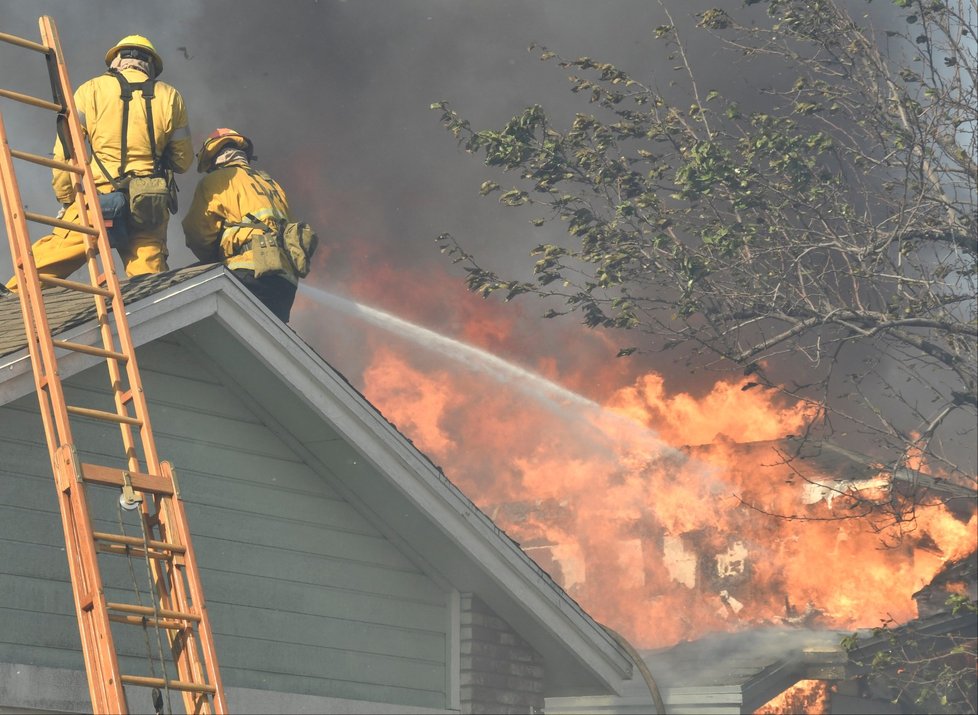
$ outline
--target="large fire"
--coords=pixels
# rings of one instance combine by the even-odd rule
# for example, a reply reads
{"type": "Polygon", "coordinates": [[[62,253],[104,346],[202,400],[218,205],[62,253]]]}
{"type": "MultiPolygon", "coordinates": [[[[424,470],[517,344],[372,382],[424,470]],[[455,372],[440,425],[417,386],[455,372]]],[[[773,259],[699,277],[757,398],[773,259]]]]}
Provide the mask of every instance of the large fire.
{"type": "MultiPolygon", "coordinates": [[[[846,493],[875,494],[889,485],[875,474],[847,484],[822,468],[820,460],[786,460],[791,439],[809,418],[805,409],[779,400],[773,392],[750,388],[745,379],[721,379],[700,396],[671,392],[663,377],[653,372],[631,374],[608,356],[607,343],[581,347],[605,358],[578,362],[565,353],[540,361],[524,345],[535,337],[499,314],[479,313],[466,298],[453,303],[458,338],[491,351],[506,350],[540,373],[587,394],[595,403],[561,404],[559,399],[539,399],[526,383],[502,380],[477,366],[438,361],[418,347],[377,332],[357,347],[369,356],[361,381],[365,395],[598,620],[622,633],[640,648],[666,646],[714,631],[732,631],[767,623],[845,629],[876,626],[889,616],[901,622],[917,616],[912,595],[928,583],[947,561],[967,555],[976,547],[976,516],[966,523],[939,504],[917,509],[913,523],[899,524],[872,518],[852,518],[846,493]]],[[[366,302],[384,305],[382,292],[405,287],[393,272],[361,292],[366,302]]],[[[417,313],[401,317],[424,319],[424,297],[417,313]]]]}
{"type": "Polygon", "coordinates": [[[911,595],[925,585],[948,559],[960,558],[974,548],[976,521],[965,524],[938,506],[919,510],[917,530],[896,548],[884,546],[887,527],[839,513],[839,499],[805,504],[806,481],[797,477],[792,463],[785,464],[769,441],[789,434],[803,423],[804,413],[775,405],[761,392],[741,390],[738,382],[720,382],[702,400],[666,395],[661,379],[651,374],[615,394],[608,404],[620,409],[560,420],[547,407],[527,402],[516,388],[504,389],[491,378],[447,369],[423,372],[391,348],[378,348],[364,374],[366,394],[576,598],[598,618],[645,647],[666,645],[713,631],[766,623],[790,623],[845,628],[877,625],[887,615],[903,621],[917,615],[911,595]],[[663,430],[657,434],[634,419],[662,420],[663,430]],[[699,448],[678,448],[687,442],[710,441],[699,448]],[[810,520],[777,518],[766,514],[803,516],[810,520]]]}

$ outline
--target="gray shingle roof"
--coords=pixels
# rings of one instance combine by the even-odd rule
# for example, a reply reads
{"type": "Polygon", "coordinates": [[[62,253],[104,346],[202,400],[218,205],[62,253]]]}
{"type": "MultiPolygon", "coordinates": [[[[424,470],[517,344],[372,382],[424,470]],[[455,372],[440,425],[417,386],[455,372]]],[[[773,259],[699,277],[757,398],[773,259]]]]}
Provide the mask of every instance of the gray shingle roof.
{"type": "Polygon", "coordinates": [[[656,674],[662,673],[669,687],[705,687],[714,685],[745,686],[773,664],[789,660],[801,660],[804,652],[819,652],[832,653],[843,663],[845,658],[840,642],[845,633],[840,632],[768,627],[733,633],[714,633],[694,641],[685,642],[663,649],[640,651],[643,657],[656,674]]]}
{"type": "MultiPolygon", "coordinates": [[[[50,326],[53,334],[57,334],[94,318],[96,314],[93,297],[63,288],[54,288],[43,291],[50,326]]],[[[158,274],[138,276],[122,282],[123,301],[128,304],[215,268],[215,263],[173,270],[158,274]]],[[[16,352],[27,345],[18,295],[0,295],[0,356],[16,352]]]]}

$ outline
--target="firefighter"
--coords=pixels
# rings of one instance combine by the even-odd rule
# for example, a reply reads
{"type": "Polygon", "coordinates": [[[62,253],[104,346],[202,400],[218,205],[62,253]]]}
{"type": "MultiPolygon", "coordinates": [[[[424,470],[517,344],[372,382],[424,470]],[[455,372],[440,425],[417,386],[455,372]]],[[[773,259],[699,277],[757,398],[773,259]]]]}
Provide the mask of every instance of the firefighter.
{"type": "Polygon", "coordinates": [[[307,263],[316,242],[300,250],[292,239],[295,227],[308,227],[304,224],[290,223],[288,202],[282,187],[266,173],[253,167],[254,149],[251,139],[232,129],[219,128],[205,139],[198,154],[197,172],[205,174],[196,188],[191,205],[182,223],[188,247],[201,262],[221,262],[263,303],[284,322],[288,322],[297,289],[298,279],[307,274],[307,263]]]}
{"type": "MultiPolygon", "coordinates": [[[[160,56],[148,38],[130,34],[108,50],[104,58],[109,71],[82,84],[75,93],[76,109],[93,153],[92,169],[104,217],[113,224],[109,240],[119,252],[128,276],[167,271],[166,238],[168,215],[176,210],[172,172],[185,173],[193,163],[193,148],[184,101],[177,89],[156,79],[164,67],[160,56]]],[[[36,241],[32,248],[39,274],[63,278],[80,268],[85,260],[86,241],[83,234],[56,227],[53,233],[36,241]]],[[[70,222],[79,222],[79,208],[75,201],[75,175],[55,168],[52,183],[56,197],[63,206],[58,217],[70,222]]],[[[59,137],[54,146],[54,159],[64,160],[65,154],[59,137]]],[[[6,285],[15,290],[16,277],[6,285]]]]}

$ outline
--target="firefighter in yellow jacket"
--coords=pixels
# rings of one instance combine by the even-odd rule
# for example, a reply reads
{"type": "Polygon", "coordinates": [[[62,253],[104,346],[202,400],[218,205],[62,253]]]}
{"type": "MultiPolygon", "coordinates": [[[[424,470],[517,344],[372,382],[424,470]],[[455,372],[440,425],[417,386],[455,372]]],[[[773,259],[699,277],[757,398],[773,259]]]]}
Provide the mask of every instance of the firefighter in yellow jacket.
{"type": "MultiPolygon", "coordinates": [[[[75,104],[94,155],[91,167],[98,190],[103,195],[118,191],[124,207],[117,220],[127,237],[113,244],[119,251],[128,276],[167,271],[166,235],[168,218],[167,211],[129,211],[129,185],[133,177],[163,177],[166,172],[185,173],[193,163],[193,149],[185,104],[179,92],[168,84],[156,80],[163,67],[163,61],[148,38],[131,34],[109,49],[105,57],[108,72],[84,83],[75,92],[75,104]]],[[[85,260],[85,240],[82,234],[57,227],[53,233],[38,240],[32,248],[39,274],[64,278],[81,267],[85,260]]],[[[57,200],[62,204],[61,218],[70,222],[79,222],[79,211],[75,199],[74,177],[71,173],[55,168],[52,183],[57,200]]],[[[59,139],[54,146],[54,159],[64,160],[64,150],[59,139]]],[[[13,290],[16,286],[15,277],[6,285],[13,290]]]]}
{"type": "Polygon", "coordinates": [[[192,203],[182,223],[186,238],[186,244],[201,262],[221,262],[281,320],[288,323],[297,288],[298,275],[289,261],[283,261],[272,270],[256,262],[259,241],[263,245],[267,236],[275,246],[275,237],[289,219],[289,209],[286,196],[280,185],[266,173],[251,166],[254,150],[251,140],[232,129],[220,128],[206,138],[198,155],[198,172],[205,174],[196,188],[192,203]]]}

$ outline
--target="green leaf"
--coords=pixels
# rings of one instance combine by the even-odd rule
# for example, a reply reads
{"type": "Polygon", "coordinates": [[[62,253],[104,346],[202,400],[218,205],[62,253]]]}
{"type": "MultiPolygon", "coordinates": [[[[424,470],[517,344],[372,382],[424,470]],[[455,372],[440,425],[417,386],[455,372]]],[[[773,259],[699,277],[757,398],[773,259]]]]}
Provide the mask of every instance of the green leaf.
{"type": "Polygon", "coordinates": [[[499,197],[499,201],[509,206],[519,206],[525,204],[528,199],[528,195],[525,191],[514,188],[504,193],[499,197]]]}

